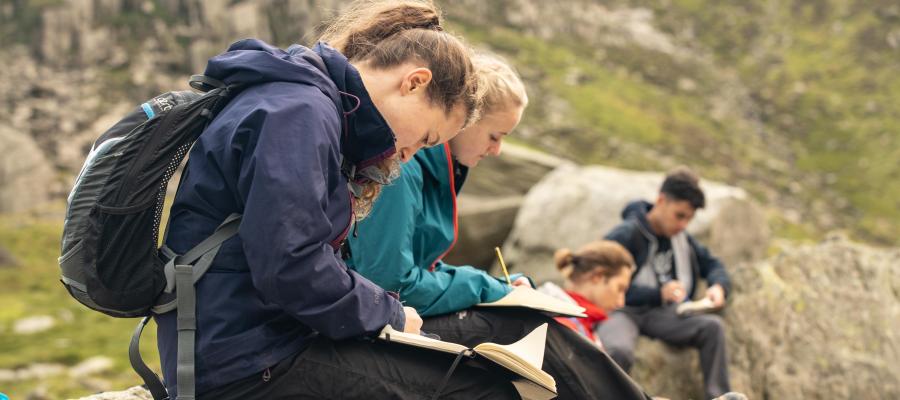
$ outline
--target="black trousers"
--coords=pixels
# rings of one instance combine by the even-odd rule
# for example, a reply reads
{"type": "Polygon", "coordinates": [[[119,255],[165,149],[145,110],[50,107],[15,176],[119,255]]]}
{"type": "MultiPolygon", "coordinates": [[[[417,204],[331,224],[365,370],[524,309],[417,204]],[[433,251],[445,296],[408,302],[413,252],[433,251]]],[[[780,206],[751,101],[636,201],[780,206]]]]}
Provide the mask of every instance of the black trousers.
{"type": "Polygon", "coordinates": [[[621,400],[650,398],[609,356],[584,337],[543,314],[532,310],[516,308],[475,308],[451,314],[424,319],[423,331],[439,335],[442,340],[460,343],[470,347],[485,342],[508,344],[516,342],[542,323],[548,323],[548,330],[543,369],[556,379],[559,399],[610,399],[621,400]]]}
{"type": "Polygon", "coordinates": [[[634,352],[636,341],[639,335],[645,335],[676,346],[689,346],[699,349],[700,362],[705,384],[704,388],[707,398],[713,398],[730,391],[727,363],[724,323],[721,317],[711,314],[704,314],[685,317],[676,315],[675,304],[663,307],[625,307],[613,313],[608,320],[601,325],[597,333],[609,353],[624,370],[629,371],[634,361],[634,352]]]}
{"type": "MultiPolygon", "coordinates": [[[[431,398],[455,359],[455,355],[397,344],[376,341],[350,340],[336,342],[320,337],[310,347],[270,368],[243,379],[201,394],[198,398],[222,400],[233,399],[249,400],[258,399],[349,399],[371,400],[376,399],[418,400],[431,398]]],[[[440,399],[520,399],[510,381],[510,376],[499,371],[481,369],[464,360],[455,370],[441,394],[440,399]]]]}

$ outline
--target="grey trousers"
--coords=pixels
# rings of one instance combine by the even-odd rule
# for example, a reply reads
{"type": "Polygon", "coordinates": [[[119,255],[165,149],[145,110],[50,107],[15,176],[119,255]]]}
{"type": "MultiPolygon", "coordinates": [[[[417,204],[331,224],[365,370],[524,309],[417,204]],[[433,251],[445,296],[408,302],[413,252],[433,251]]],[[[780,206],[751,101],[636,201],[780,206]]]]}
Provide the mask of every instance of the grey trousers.
{"type": "Polygon", "coordinates": [[[639,335],[644,335],[672,345],[693,347],[699,350],[701,368],[703,374],[707,398],[714,398],[730,391],[730,387],[727,368],[726,345],[723,319],[717,315],[704,314],[687,317],[678,316],[675,312],[675,305],[661,307],[625,307],[611,314],[609,319],[602,324],[597,332],[608,353],[625,371],[629,371],[634,362],[634,352],[636,341],[639,335]]]}

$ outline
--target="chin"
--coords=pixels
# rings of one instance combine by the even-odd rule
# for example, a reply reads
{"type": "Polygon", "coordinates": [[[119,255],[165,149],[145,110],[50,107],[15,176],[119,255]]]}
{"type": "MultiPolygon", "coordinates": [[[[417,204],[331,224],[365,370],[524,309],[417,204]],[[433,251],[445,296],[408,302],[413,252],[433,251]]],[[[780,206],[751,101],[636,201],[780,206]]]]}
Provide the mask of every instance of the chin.
{"type": "Polygon", "coordinates": [[[467,160],[461,160],[463,159],[458,160],[460,164],[468,168],[473,168],[477,166],[480,160],[480,159],[475,158],[477,159],[471,160],[473,159],[467,160]]]}

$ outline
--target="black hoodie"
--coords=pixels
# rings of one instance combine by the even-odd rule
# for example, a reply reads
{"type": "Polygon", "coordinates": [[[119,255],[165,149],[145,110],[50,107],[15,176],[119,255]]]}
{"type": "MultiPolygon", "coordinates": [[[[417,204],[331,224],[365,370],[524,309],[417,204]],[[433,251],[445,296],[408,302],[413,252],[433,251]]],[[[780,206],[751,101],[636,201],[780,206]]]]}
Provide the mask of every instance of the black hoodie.
{"type": "MultiPolygon", "coordinates": [[[[605,239],[615,241],[623,245],[634,257],[637,269],[632,276],[632,281],[641,274],[643,268],[652,268],[646,265],[651,249],[651,242],[657,242],[657,249],[671,247],[669,238],[656,236],[651,228],[646,216],[654,205],[645,201],[633,201],[626,206],[622,212],[623,221],[606,235],[605,239]]],[[[690,257],[693,283],[701,277],[706,280],[709,285],[720,284],[727,294],[730,290],[730,281],[727,273],[722,263],[692,237],[685,233],[692,253],[690,257]]],[[[662,301],[659,286],[653,287],[632,284],[626,294],[626,306],[662,306],[662,301]]],[[[696,285],[691,285],[688,289],[688,298],[693,298],[696,285]]],[[[673,279],[678,279],[676,268],[672,267],[670,273],[673,279]]]]}

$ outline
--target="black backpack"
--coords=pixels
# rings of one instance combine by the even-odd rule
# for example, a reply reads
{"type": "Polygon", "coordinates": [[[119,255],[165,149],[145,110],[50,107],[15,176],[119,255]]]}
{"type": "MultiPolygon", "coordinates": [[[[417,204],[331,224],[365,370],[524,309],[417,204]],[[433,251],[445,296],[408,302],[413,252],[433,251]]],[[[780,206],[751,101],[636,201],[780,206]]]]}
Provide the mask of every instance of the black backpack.
{"type": "Polygon", "coordinates": [[[129,354],[132,364],[156,400],[167,399],[168,395],[158,376],[142,362],[138,349],[140,334],[152,315],[178,309],[178,398],[193,398],[193,369],[195,320],[195,301],[194,284],[208,268],[221,243],[236,233],[240,215],[229,216],[211,236],[182,256],[158,247],[160,221],[168,182],[193,144],[216,115],[241,89],[237,86],[226,86],[217,80],[197,74],[189,80],[192,87],[204,93],[181,91],[164,93],[140,105],[100,136],[93,145],[69,196],[59,259],[62,283],[72,296],[87,307],[114,317],[143,317],[132,338],[129,354]]]}

